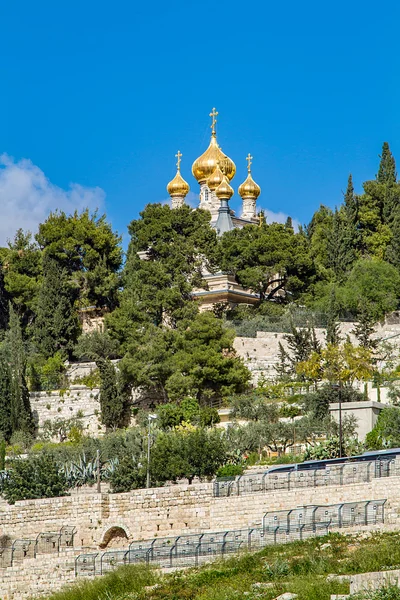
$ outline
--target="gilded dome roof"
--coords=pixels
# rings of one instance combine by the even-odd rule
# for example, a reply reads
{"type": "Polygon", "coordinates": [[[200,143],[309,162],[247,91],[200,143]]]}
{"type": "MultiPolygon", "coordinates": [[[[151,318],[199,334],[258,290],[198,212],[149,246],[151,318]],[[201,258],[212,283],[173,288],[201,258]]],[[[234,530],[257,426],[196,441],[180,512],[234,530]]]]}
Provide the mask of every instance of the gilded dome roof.
{"type": "Polygon", "coordinates": [[[246,180],[239,186],[238,191],[239,195],[243,198],[257,199],[261,192],[261,188],[253,179],[251,173],[251,162],[252,158],[249,153],[246,159],[248,163],[247,170],[248,168],[248,174],[246,180]]]}
{"type": "Polygon", "coordinates": [[[180,170],[180,164],[182,155],[179,150],[176,156],[178,158],[177,165],[177,172],[174,178],[168,183],[167,188],[168,193],[172,197],[185,197],[190,190],[189,184],[185,181],[181,175],[180,170]]]}
{"type": "Polygon", "coordinates": [[[222,151],[217,142],[215,129],[217,113],[214,108],[210,115],[212,118],[212,123],[211,127],[212,131],[211,141],[207,149],[192,165],[192,171],[193,175],[199,183],[205,183],[215,170],[218,162],[221,170],[231,181],[234,176],[236,171],[236,167],[233,161],[226,155],[222,151]]]}
{"type": "Polygon", "coordinates": [[[221,170],[218,163],[214,171],[211,176],[207,179],[207,184],[210,190],[212,191],[216,189],[222,182],[224,178],[224,174],[221,170]]]}
{"type": "Polygon", "coordinates": [[[225,175],[223,180],[220,184],[215,190],[216,197],[217,196],[220,200],[224,199],[228,200],[233,196],[234,192],[233,188],[230,185],[227,176],[226,177],[225,175]]]}

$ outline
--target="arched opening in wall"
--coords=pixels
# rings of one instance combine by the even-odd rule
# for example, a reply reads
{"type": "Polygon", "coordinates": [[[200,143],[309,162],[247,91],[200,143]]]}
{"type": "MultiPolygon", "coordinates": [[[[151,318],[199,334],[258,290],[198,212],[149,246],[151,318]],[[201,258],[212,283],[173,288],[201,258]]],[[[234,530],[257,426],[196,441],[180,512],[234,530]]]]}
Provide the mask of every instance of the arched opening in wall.
{"type": "Polygon", "coordinates": [[[128,537],[126,531],[122,527],[118,526],[113,526],[104,534],[102,542],[98,545],[100,549],[111,548],[125,547],[127,545],[128,537]]]}

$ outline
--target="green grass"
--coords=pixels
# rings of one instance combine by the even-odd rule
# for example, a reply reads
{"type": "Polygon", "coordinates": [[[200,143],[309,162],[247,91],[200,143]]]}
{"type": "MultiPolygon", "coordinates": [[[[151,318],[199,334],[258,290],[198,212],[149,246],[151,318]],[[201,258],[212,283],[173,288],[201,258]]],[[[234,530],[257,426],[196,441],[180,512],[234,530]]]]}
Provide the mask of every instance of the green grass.
{"type": "MultiPolygon", "coordinates": [[[[106,576],[72,586],[49,596],[48,600],[253,600],[257,598],[271,600],[286,590],[298,594],[298,600],[328,600],[331,594],[349,594],[349,584],[326,580],[328,574],[350,574],[389,569],[400,568],[400,532],[379,534],[351,536],[332,534],[321,538],[266,548],[260,552],[242,554],[201,567],[164,575],[152,569],[135,566],[121,568],[106,576]],[[328,547],[321,549],[328,542],[328,547]]],[[[400,589],[389,588],[376,594],[364,597],[372,600],[400,600],[400,589]]]]}

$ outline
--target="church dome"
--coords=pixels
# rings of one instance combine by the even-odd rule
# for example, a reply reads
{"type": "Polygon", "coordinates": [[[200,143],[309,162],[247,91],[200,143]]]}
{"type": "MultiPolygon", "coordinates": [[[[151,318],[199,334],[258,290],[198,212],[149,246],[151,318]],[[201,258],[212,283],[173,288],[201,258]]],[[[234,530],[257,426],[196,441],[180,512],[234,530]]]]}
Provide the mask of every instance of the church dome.
{"type": "Polygon", "coordinates": [[[248,162],[248,174],[246,180],[239,186],[238,191],[239,195],[244,199],[244,198],[248,199],[252,199],[256,200],[259,196],[261,192],[261,188],[253,179],[251,173],[251,162],[252,156],[251,158],[250,153],[246,159],[248,162]]]}
{"type": "Polygon", "coordinates": [[[213,191],[221,184],[224,178],[224,174],[221,170],[218,162],[217,166],[212,174],[207,180],[207,184],[210,190],[213,191]]]}
{"type": "Polygon", "coordinates": [[[180,166],[181,154],[178,150],[177,158],[178,156],[177,168],[177,172],[174,178],[168,183],[167,188],[168,194],[172,197],[185,197],[190,190],[189,184],[185,181],[181,175],[180,170],[180,166]]]}
{"type": "Polygon", "coordinates": [[[217,197],[221,200],[228,200],[233,196],[234,192],[233,188],[230,185],[227,176],[226,177],[225,175],[223,180],[220,184],[215,190],[215,193],[217,197]]]}
{"type": "Polygon", "coordinates": [[[217,113],[214,108],[210,115],[212,118],[212,134],[209,146],[205,152],[193,163],[192,170],[193,175],[200,184],[205,182],[213,173],[219,161],[220,168],[230,181],[234,176],[236,171],[236,167],[233,161],[226,155],[222,151],[217,142],[215,129],[217,113]]]}

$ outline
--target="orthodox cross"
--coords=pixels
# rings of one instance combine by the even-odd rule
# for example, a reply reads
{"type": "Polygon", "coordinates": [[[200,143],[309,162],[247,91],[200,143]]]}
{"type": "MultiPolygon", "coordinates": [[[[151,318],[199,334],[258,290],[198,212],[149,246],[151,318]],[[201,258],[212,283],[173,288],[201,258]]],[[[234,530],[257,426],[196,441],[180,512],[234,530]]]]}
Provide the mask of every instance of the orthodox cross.
{"type": "Polygon", "coordinates": [[[176,155],[175,155],[177,159],[177,163],[176,164],[178,171],[180,171],[180,165],[182,154],[178,149],[178,151],[176,155]]]}
{"type": "Polygon", "coordinates": [[[250,153],[249,153],[247,157],[246,158],[247,164],[248,162],[247,169],[250,174],[251,169],[252,161],[253,158],[250,153]]]}
{"type": "Polygon", "coordinates": [[[215,130],[215,126],[217,121],[216,117],[217,117],[219,113],[217,112],[215,108],[213,108],[212,111],[209,116],[212,117],[212,123],[211,125],[212,133],[214,136],[216,132],[215,130]]]}

